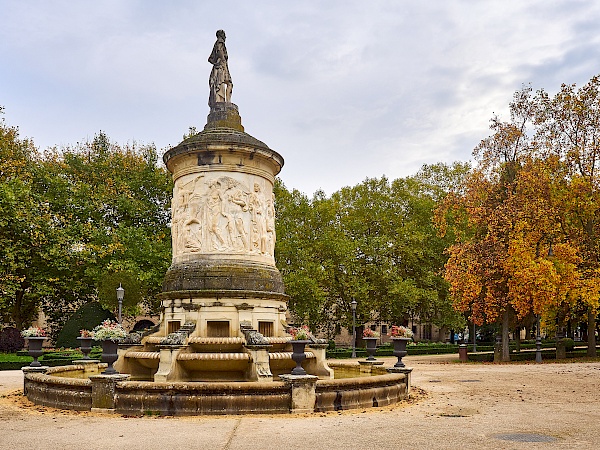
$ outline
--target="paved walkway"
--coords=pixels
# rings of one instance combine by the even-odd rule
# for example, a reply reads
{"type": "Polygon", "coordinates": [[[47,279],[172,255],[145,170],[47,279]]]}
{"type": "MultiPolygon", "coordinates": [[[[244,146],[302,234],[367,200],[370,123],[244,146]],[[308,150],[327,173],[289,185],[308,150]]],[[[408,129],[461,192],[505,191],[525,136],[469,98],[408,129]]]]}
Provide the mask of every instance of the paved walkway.
{"type": "MultiPolygon", "coordinates": [[[[199,417],[177,418],[135,418],[60,411],[41,407],[21,407],[22,396],[10,395],[0,398],[0,448],[23,449],[150,449],[364,449],[389,448],[444,449],[474,448],[483,449],[591,449],[600,447],[600,389],[600,362],[579,363],[511,364],[459,364],[456,355],[408,356],[404,361],[413,368],[413,400],[393,407],[333,413],[306,415],[199,417]]],[[[21,371],[0,372],[0,395],[23,387],[21,371]]],[[[395,358],[380,358],[390,365],[395,358]]]]}

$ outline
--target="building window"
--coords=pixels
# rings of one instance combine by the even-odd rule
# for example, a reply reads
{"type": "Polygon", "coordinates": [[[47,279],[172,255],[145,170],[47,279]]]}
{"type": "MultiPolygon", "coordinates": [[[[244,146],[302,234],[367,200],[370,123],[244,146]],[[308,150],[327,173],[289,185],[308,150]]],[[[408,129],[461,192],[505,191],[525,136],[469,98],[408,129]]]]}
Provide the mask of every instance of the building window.
{"type": "Polygon", "coordinates": [[[383,324],[385,325],[381,325],[381,334],[386,334],[388,333],[388,329],[387,325],[383,324]]]}
{"type": "Polygon", "coordinates": [[[272,337],[273,335],[273,322],[259,321],[258,324],[258,330],[263,336],[268,337],[272,337]]]}
{"type": "Polygon", "coordinates": [[[373,323],[370,327],[370,328],[372,331],[376,331],[376,325],[374,324],[373,323]]]}
{"type": "Polygon", "coordinates": [[[229,337],[230,335],[229,325],[229,321],[207,321],[207,337],[229,337]]]}
{"type": "Polygon", "coordinates": [[[168,321],[167,326],[167,334],[174,333],[179,330],[181,326],[181,322],[179,321],[168,321]]]}

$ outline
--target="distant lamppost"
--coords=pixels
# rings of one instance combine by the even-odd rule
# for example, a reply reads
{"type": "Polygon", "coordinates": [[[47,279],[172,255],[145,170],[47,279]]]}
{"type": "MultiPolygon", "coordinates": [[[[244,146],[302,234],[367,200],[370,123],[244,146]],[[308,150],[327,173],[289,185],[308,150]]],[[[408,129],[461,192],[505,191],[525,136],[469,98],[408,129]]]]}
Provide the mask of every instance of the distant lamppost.
{"type": "Polygon", "coordinates": [[[536,360],[535,358],[536,363],[542,363],[541,346],[541,340],[540,319],[540,314],[537,314],[536,333],[536,360]]]}
{"type": "Polygon", "coordinates": [[[353,299],[351,303],[351,305],[353,316],[353,338],[352,349],[352,353],[351,357],[356,359],[356,324],[355,326],[356,320],[356,313],[357,303],[355,299],[353,299]]]}
{"type": "Polygon", "coordinates": [[[116,292],[118,303],[118,323],[121,324],[122,322],[122,305],[125,291],[123,287],[122,289],[121,282],[119,286],[116,290],[116,292]]]}

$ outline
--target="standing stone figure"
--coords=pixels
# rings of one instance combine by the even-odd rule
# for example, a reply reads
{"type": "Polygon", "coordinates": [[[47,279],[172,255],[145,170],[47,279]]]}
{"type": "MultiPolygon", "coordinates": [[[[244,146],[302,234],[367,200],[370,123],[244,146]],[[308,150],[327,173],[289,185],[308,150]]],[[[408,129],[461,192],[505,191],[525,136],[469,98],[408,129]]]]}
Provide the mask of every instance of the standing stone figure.
{"type": "Polygon", "coordinates": [[[217,40],[215,43],[211,54],[207,60],[214,65],[209,78],[209,83],[210,91],[208,104],[212,108],[216,103],[231,102],[231,97],[233,85],[228,67],[228,57],[225,42],[226,36],[223,30],[216,31],[217,40]]]}

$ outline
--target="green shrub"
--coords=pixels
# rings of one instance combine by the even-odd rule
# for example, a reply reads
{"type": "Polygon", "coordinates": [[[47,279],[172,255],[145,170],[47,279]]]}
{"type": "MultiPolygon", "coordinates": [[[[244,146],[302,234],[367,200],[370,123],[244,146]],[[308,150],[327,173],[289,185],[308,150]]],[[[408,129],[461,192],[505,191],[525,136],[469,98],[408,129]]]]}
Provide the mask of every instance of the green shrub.
{"type": "Polygon", "coordinates": [[[574,350],[575,344],[574,340],[570,338],[564,338],[563,340],[563,344],[567,352],[571,352],[574,350]]]}
{"type": "Polygon", "coordinates": [[[67,321],[57,337],[56,346],[60,347],[75,348],[79,347],[79,342],[77,338],[80,334],[80,329],[86,329],[91,330],[106,319],[116,320],[114,316],[110,311],[106,310],[97,302],[90,302],[79,308],[67,321]]]}
{"type": "Polygon", "coordinates": [[[19,332],[20,331],[13,327],[6,327],[0,331],[0,352],[7,353],[12,353],[22,349],[24,346],[24,340],[19,332]]]}

